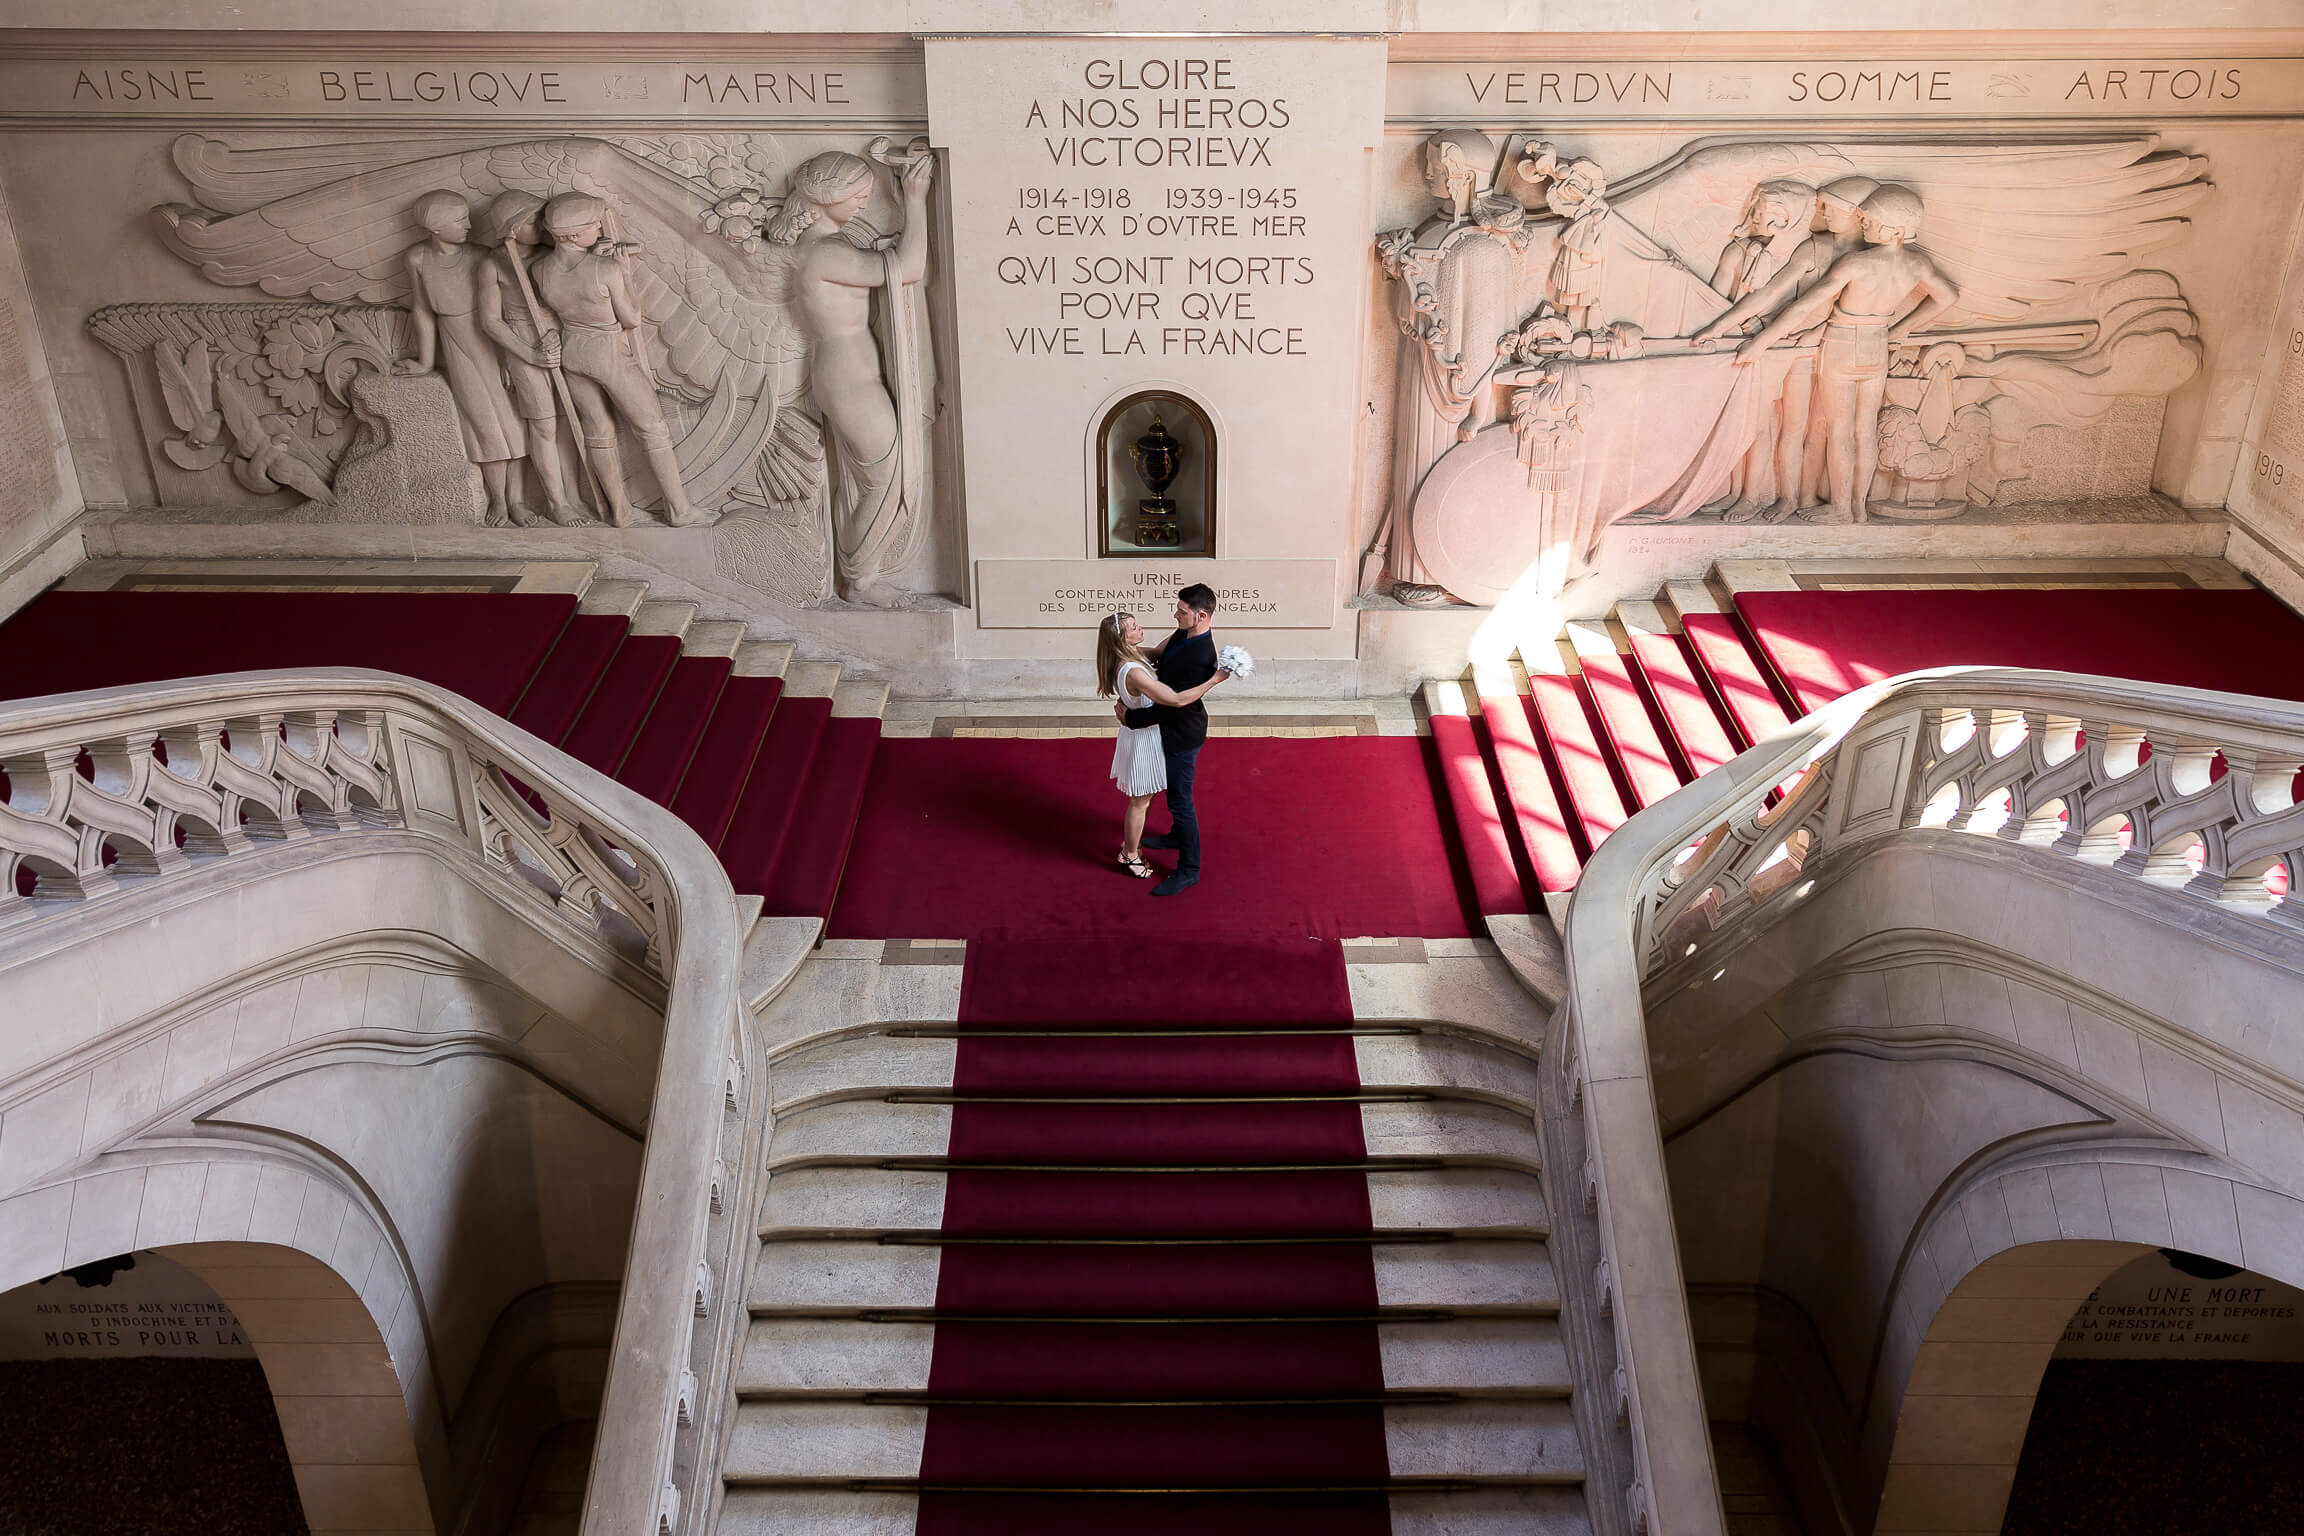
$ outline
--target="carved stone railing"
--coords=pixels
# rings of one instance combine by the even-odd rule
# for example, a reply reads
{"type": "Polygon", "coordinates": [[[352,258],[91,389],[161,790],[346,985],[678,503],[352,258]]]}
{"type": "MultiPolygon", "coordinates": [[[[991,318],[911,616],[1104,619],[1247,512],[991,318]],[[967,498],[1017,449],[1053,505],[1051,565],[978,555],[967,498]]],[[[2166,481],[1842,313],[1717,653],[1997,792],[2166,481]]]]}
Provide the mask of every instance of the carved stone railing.
{"type": "Polygon", "coordinates": [[[756,1054],[739,994],[742,943],[733,891],[716,858],[676,817],[459,696],[404,678],[344,668],[213,677],[0,705],[0,934],[183,889],[241,866],[259,875],[272,848],[407,848],[410,834],[473,865],[481,880],[563,932],[595,965],[632,967],[663,995],[663,1040],[583,1529],[591,1536],[665,1536],[683,1529],[681,1509],[710,1508],[730,1394],[727,1305],[744,1249],[725,1170],[746,1168],[753,1132],[743,1111],[745,1061],[756,1054]]]}
{"type": "Polygon", "coordinates": [[[2304,758],[2304,705],[2091,677],[1994,669],[1944,669],[1887,680],[1832,703],[1631,819],[1599,847],[1583,874],[1563,928],[1567,981],[1550,1068],[1561,1100],[1575,1106],[1583,1136],[1587,1206],[1595,1215],[1600,1251],[1589,1276],[1563,1274],[1609,1322],[1617,1411],[1629,1434],[1627,1528],[1689,1536],[1724,1532],[1659,1134],[1642,1001],[1642,982],[1664,967],[1700,955],[1718,928],[1765,923],[1770,906],[1805,895],[1804,869],[1824,853],[1918,829],[1945,829],[2095,865],[2202,903],[2285,927],[2304,927],[2304,907],[2285,893],[2304,890],[2304,810],[2293,789],[2304,758]]]}

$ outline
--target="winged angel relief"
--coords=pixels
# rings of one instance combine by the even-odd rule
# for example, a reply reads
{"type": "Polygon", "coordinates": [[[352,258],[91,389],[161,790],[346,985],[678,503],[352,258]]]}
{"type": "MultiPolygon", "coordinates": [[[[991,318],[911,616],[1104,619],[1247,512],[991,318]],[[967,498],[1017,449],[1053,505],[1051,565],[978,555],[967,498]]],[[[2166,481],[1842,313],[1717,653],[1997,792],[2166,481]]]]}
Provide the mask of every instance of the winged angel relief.
{"type": "MultiPolygon", "coordinates": [[[[749,183],[770,168],[771,157],[702,156],[695,148],[564,136],[419,156],[405,143],[242,148],[188,134],[174,144],[173,159],[204,205],[155,208],[159,238],[214,283],[326,303],[409,307],[416,345],[397,371],[441,368],[455,397],[467,456],[481,466],[493,513],[583,522],[572,486],[588,487],[596,512],[621,525],[633,515],[619,442],[634,442],[652,471],[667,523],[718,521],[716,557],[724,570],[788,602],[815,601],[833,588],[850,603],[899,607],[912,600],[900,583],[928,535],[927,434],[934,412],[933,366],[923,306],[931,158],[924,141],[819,154],[794,169],[781,196],[749,183]],[[902,231],[885,238],[858,216],[878,183],[875,161],[896,174],[905,211],[902,231]],[[526,457],[543,507],[528,506],[514,471],[526,457]],[[581,447],[564,459],[556,421],[567,418],[581,447]]],[[[315,496],[313,466],[274,448],[270,478],[315,496]]],[[[203,385],[178,381],[211,437],[203,385]]]]}
{"type": "Polygon", "coordinates": [[[1613,186],[1601,166],[1527,137],[1501,155],[1486,135],[1456,128],[1426,141],[1421,169],[1439,209],[1423,224],[1378,238],[1401,334],[1390,505],[1379,545],[1383,588],[1405,603],[1564,601],[1614,521],[1936,519],[2025,494],[2027,440],[2037,427],[2100,424],[2122,398],[2166,395],[2198,369],[2197,321],[2172,277],[2145,262],[2190,230],[2185,215],[2209,190],[2204,159],[2162,151],[2148,134],[2084,141],[1704,140],[1613,186]]]}

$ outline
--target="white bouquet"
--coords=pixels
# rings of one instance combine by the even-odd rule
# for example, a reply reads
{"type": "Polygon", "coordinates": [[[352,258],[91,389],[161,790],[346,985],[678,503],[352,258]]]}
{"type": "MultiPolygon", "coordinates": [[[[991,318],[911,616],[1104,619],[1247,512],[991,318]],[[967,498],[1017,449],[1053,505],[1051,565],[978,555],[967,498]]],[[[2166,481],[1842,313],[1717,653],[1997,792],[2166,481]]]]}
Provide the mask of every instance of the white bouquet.
{"type": "Polygon", "coordinates": [[[1236,679],[1244,679],[1252,676],[1254,667],[1253,657],[1243,648],[1237,645],[1227,645],[1218,650],[1217,665],[1220,670],[1230,673],[1236,679]]]}

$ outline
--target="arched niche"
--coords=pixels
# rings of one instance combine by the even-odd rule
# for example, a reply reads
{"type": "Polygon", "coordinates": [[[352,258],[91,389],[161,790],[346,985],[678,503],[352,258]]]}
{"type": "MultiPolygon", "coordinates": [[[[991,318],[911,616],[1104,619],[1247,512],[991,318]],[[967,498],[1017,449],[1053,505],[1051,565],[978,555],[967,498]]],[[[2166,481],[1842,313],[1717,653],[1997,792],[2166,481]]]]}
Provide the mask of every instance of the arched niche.
{"type": "Polygon", "coordinates": [[[1091,446],[1095,475],[1097,554],[1103,558],[1212,557],[1217,553],[1219,440],[1215,423],[1205,408],[1177,387],[1158,385],[1137,389],[1112,402],[1099,416],[1091,446]],[[1166,439],[1174,475],[1161,490],[1161,452],[1152,445],[1166,439]]]}

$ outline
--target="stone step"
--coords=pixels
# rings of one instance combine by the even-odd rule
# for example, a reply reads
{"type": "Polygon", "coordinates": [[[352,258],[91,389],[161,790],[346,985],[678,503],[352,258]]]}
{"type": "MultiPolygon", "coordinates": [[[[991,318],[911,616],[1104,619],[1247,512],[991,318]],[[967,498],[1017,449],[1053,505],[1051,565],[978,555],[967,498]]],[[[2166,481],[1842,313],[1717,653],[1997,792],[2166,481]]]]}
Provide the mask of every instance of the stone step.
{"type": "MultiPolygon", "coordinates": [[[[869,1312],[910,1312],[925,1317],[935,1308],[942,1251],[935,1243],[882,1243],[871,1237],[782,1239],[763,1243],[749,1277],[748,1306],[755,1315],[853,1316],[869,1312]]],[[[1460,1238],[1455,1240],[1386,1242],[1370,1247],[1380,1310],[1465,1314],[1556,1313],[1560,1297],[1547,1246],[1542,1240],[1511,1238],[1460,1238]]]]}
{"type": "Polygon", "coordinates": [[[888,684],[883,681],[856,680],[839,682],[833,695],[832,718],[880,718],[884,715],[890,692],[888,684]]]}
{"type": "MultiPolygon", "coordinates": [[[[1417,1033],[1358,1034],[1352,1039],[1363,1093],[1374,1095],[1414,1092],[1497,1104],[1533,1116],[1539,1080],[1534,1059],[1479,1037],[1428,1027],[1417,1033]]],[[[949,1036],[899,1035],[874,1031],[816,1040],[772,1057],[769,1076],[772,1111],[781,1116],[808,1105],[841,1098],[871,1097],[897,1091],[942,1092],[952,1085],[957,1041],[949,1036]]]]}
{"type": "MultiPolygon", "coordinates": [[[[776,1116],[768,1151],[770,1170],[829,1164],[872,1164],[892,1160],[945,1159],[955,1107],[950,1103],[854,1098],[827,1102],[776,1116]]],[[[1540,1150],[1533,1119],[1525,1113],[1495,1105],[1425,1099],[1363,1103],[1359,1107],[1363,1138],[1370,1159],[1436,1159],[1453,1164],[1539,1169],[1540,1150]]]]}
{"type": "Polygon", "coordinates": [[[579,614],[620,617],[631,620],[646,600],[648,585],[645,581],[626,579],[594,579],[587,584],[579,600],[579,614]]]}
{"type": "MultiPolygon", "coordinates": [[[[924,1320],[862,1320],[769,1316],[751,1321],[736,1375],[735,1391],[749,1397],[855,1398],[875,1394],[928,1392],[936,1323],[924,1320]]],[[[1572,1385],[1557,1320],[1537,1317],[1488,1317],[1378,1322],[1377,1329],[1385,1388],[1397,1392],[1436,1392],[1490,1396],[1566,1396],[1572,1385]]],[[[1147,1352],[1161,1349],[1162,1323],[1137,1323],[1147,1352]]]]}
{"type": "MultiPolygon", "coordinates": [[[[943,1214],[946,1176],[941,1170],[821,1166],[799,1168],[770,1175],[761,1214],[763,1238],[860,1236],[869,1233],[927,1237],[938,1234],[943,1214]]],[[[1457,1233],[1542,1237],[1549,1227],[1539,1182],[1532,1174],[1491,1168],[1438,1168],[1413,1170],[1374,1169],[1365,1174],[1375,1233],[1457,1233]]],[[[1126,1176],[1150,1179],[1191,1175],[1145,1173],[1126,1176]]]]}
{"type": "MultiPolygon", "coordinates": [[[[745,1401],[739,1405],[723,1464],[726,1481],[732,1486],[907,1481],[917,1478],[929,1409],[923,1404],[787,1399],[745,1401]]],[[[1532,1484],[1573,1482],[1583,1475],[1582,1455],[1568,1403],[1552,1399],[1468,1398],[1450,1401],[1385,1405],[1386,1451],[1393,1483],[1433,1481],[1532,1484]]]]}
{"type": "Polygon", "coordinates": [[[688,625],[682,637],[682,655],[693,657],[733,659],[746,640],[747,628],[741,620],[698,620],[688,625]]]}
{"type": "Polygon", "coordinates": [[[630,633],[636,636],[659,636],[681,639],[698,617],[700,607],[694,602],[649,600],[642,602],[630,617],[630,633]]]}
{"type": "Polygon", "coordinates": [[[791,663],[796,648],[794,642],[787,640],[748,639],[741,643],[734,653],[734,677],[782,678],[791,663]]]}
{"type": "MultiPolygon", "coordinates": [[[[1389,1493],[1392,1536],[1584,1536],[1592,1530],[1583,1490],[1577,1486],[1528,1485],[1437,1490],[1401,1489],[1389,1493]]],[[[723,1536],[914,1536],[917,1500],[911,1491],[860,1491],[843,1488],[737,1487],[728,1489],[716,1529],[723,1536]]]]}
{"type": "Polygon", "coordinates": [[[789,663],[783,675],[785,680],[785,696],[793,698],[836,698],[842,671],[842,663],[826,661],[794,661],[789,663]]]}

